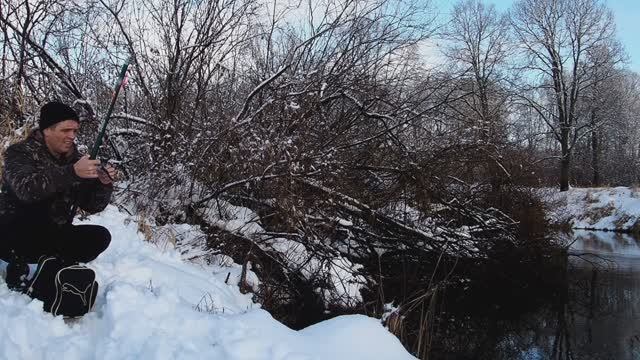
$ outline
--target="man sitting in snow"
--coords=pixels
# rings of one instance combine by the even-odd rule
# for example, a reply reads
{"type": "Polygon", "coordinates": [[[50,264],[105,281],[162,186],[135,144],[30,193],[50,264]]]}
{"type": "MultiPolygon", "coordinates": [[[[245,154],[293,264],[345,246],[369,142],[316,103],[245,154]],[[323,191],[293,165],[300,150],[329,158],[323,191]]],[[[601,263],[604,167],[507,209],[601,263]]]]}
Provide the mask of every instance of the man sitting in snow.
{"type": "Polygon", "coordinates": [[[76,206],[90,213],[101,212],[109,203],[112,192],[112,183],[117,171],[111,166],[101,167],[99,160],[92,160],[87,156],[80,156],[74,142],[79,129],[79,117],[71,107],[59,102],[49,102],[40,109],[39,129],[34,130],[26,139],[11,146],[5,151],[0,200],[0,258],[7,262],[6,283],[11,289],[20,289],[29,273],[28,263],[36,263],[41,255],[54,255],[66,263],[88,262],[94,259],[108,247],[112,236],[105,227],[94,225],[72,225],[76,206]]]}

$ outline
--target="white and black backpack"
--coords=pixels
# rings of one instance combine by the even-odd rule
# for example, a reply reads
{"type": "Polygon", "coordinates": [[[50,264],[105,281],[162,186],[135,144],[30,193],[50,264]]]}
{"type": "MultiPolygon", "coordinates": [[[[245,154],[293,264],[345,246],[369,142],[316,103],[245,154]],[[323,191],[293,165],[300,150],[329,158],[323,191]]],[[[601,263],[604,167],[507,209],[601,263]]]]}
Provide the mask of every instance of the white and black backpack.
{"type": "Polygon", "coordinates": [[[44,310],[51,313],[55,316],[60,315],[67,317],[77,317],[86,314],[93,308],[98,290],[98,284],[95,280],[95,271],[83,265],[68,265],[56,257],[50,256],[44,256],[39,259],[36,271],[25,292],[29,296],[42,301],[44,310]]]}

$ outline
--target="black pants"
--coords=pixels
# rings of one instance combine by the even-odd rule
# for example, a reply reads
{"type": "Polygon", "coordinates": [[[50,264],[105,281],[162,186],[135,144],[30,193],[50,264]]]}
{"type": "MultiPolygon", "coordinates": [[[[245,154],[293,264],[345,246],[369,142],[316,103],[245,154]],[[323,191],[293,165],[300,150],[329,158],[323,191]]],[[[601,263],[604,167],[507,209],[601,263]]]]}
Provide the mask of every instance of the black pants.
{"type": "Polygon", "coordinates": [[[6,228],[6,232],[0,230],[0,258],[7,262],[17,261],[36,264],[41,255],[53,255],[68,263],[80,262],[85,263],[94,259],[107,248],[111,240],[111,235],[106,228],[98,225],[45,225],[25,224],[21,226],[10,226],[6,228]]]}

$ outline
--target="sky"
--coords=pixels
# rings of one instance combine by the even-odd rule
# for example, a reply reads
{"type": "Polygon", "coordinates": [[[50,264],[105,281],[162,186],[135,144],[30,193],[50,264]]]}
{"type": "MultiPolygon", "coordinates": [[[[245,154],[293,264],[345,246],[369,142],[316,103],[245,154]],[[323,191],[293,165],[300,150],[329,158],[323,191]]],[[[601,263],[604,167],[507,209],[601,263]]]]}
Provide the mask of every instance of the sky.
{"type": "MultiPolygon", "coordinates": [[[[640,27],[640,1],[636,0],[609,0],[605,2],[609,8],[613,11],[617,27],[618,38],[624,46],[629,58],[629,67],[635,72],[640,73],[640,35],[639,37],[640,27]]],[[[487,0],[484,2],[494,4],[499,11],[506,11],[515,2],[512,0],[487,0]]],[[[435,5],[439,8],[439,10],[445,13],[449,11],[454,1],[440,0],[434,0],[435,5]]]]}

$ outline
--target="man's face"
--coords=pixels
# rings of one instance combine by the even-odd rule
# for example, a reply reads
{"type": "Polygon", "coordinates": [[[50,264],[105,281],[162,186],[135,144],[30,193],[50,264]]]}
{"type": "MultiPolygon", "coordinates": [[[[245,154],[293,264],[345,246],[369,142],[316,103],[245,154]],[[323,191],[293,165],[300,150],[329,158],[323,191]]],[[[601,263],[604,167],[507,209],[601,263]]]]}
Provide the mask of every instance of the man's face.
{"type": "Polygon", "coordinates": [[[65,120],[43,130],[45,141],[50,151],[51,151],[56,155],[65,155],[70,153],[73,148],[73,144],[79,129],[79,123],[74,120],[65,120]]]}

